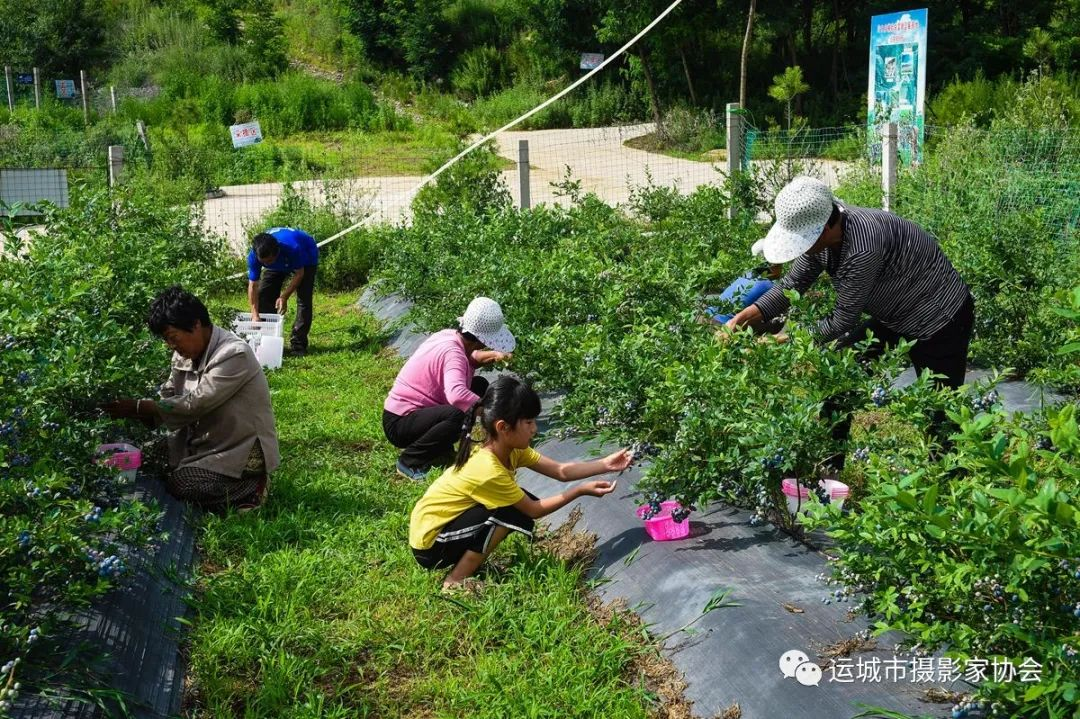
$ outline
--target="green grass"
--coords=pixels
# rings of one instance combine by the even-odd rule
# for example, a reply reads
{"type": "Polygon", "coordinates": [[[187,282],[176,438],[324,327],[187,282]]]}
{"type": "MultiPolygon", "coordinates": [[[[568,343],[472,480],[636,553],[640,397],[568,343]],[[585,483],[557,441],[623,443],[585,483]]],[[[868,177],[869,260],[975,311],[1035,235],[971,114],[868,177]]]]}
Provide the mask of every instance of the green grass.
{"type": "MultiPolygon", "coordinates": [[[[438,592],[442,573],[423,570],[413,560],[406,540],[409,510],[425,487],[398,478],[392,469],[396,453],[381,436],[381,405],[401,361],[381,347],[377,324],[354,308],[355,294],[317,297],[310,354],[269,375],[283,462],[273,475],[269,503],[253,514],[206,518],[199,545],[203,563],[197,574],[190,644],[191,687],[189,717],[372,717],[647,716],[652,694],[640,686],[633,665],[642,652],[624,619],[593,620],[584,601],[581,573],[515,537],[497,551],[507,570],[491,576],[482,596],[447,599],[438,592]]],[[[244,302],[238,294],[228,302],[239,308],[244,302]]]]}
{"type": "Polygon", "coordinates": [[[457,138],[449,132],[432,124],[413,130],[372,133],[359,131],[303,132],[272,141],[283,148],[300,152],[305,162],[340,177],[422,175],[435,159],[447,156],[456,148],[457,138]]]}
{"type": "Polygon", "coordinates": [[[672,147],[666,144],[653,132],[625,140],[624,145],[631,148],[664,155],[680,159],[717,164],[726,161],[726,149],[719,148],[697,151],[689,151],[672,147]]]}

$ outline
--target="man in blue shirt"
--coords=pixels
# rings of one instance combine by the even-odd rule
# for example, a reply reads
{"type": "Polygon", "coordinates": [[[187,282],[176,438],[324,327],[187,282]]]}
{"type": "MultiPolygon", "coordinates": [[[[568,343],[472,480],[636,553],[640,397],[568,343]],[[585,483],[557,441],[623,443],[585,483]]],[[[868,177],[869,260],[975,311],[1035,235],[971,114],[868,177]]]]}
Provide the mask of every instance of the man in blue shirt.
{"type": "Polygon", "coordinates": [[[248,257],[248,295],[253,320],[258,321],[260,313],[286,313],[288,298],[295,293],[297,297],[297,314],[291,331],[290,350],[293,355],[302,355],[306,352],[312,319],[313,292],[319,253],[315,240],[308,234],[296,228],[278,227],[256,235],[248,257]],[[291,273],[292,279],[284,289],[285,280],[291,273]]]}

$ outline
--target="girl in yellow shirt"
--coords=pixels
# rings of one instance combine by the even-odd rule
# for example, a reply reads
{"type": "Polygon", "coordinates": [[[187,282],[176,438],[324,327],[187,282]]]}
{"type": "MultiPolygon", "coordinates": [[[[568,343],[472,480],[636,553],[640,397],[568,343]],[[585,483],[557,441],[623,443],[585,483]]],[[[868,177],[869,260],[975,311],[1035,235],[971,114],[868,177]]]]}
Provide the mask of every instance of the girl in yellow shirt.
{"type": "Polygon", "coordinates": [[[542,408],[537,392],[515,378],[504,376],[493,382],[480,401],[466,414],[456,463],[434,481],[411,512],[409,542],[418,563],[428,569],[451,567],[443,583],[444,589],[461,587],[478,569],[494,548],[513,530],[531,537],[534,521],[583,496],[601,497],[615,490],[615,481],[595,480],[578,484],[559,494],[540,499],[518,486],[514,474],[519,467],[528,467],[541,474],[566,483],[609,472],[618,472],[628,467],[633,456],[626,448],[601,459],[587,462],[560,463],[540,454],[529,445],[537,430],[536,419],[542,408]],[[479,423],[487,434],[478,447],[472,437],[473,423],[479,423]]]}

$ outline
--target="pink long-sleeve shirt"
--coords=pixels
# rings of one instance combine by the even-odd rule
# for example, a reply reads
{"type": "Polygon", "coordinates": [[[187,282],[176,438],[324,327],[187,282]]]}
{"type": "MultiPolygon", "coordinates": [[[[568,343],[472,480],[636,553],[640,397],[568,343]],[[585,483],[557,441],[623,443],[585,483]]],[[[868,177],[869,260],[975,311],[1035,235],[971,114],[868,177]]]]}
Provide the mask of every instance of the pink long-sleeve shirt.
{"type": "Polygon", "coordinates": [[[457,330],[447,329],[434,334],[424,341],[409,359],[399,373],[384,404],[384,410],[400,416],[404,416],[418,409],[435,406],[450,405],[467,412],[481,398],[470,390],[473,375],[477,366],[471,359],[465,349],[461,336],[457,330]]]}

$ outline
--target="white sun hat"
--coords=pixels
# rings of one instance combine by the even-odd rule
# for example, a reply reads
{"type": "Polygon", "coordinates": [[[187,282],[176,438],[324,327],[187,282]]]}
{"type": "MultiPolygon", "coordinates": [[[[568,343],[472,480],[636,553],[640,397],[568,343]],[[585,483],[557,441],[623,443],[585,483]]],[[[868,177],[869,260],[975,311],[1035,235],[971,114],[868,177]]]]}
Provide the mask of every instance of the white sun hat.
{"type": "Polygon", "coordinates": [[[834,200],[831,190],[823,181],[807,176],[801,176],[795,178],[779,191],[775,200],[775,222],[764,239],[754,244],[751,252],[763,254],[766,260],[773,264],[786,263],[802,255],[813,246],[821,234],[833,210],[834,200]]]}
{"type": "Polygon", "coordinates": [[[505,326],[504,318],[500,305],[492,299],[485,297],[478,297],[471,301],[463,315],[458,318],[461,330],[474,336],[487,347],[498,352],[513,352],[516,346],[516,339],[505,326]]]}

